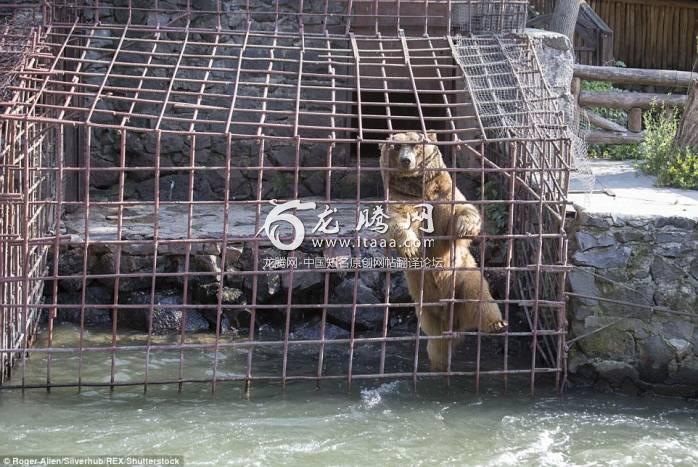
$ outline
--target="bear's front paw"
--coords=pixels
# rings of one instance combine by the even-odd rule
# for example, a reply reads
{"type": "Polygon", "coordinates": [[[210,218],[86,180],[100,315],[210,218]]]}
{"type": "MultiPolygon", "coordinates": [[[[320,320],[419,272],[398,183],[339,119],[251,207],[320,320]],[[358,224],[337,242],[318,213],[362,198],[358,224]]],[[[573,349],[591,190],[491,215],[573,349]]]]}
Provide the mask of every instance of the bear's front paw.
{"type": "Polygon", "coordinates": [[[408,258],[413,258],[418,256],[420,248],[419,247],[420,242],[419,239],[415,233],[411,231],[407,231],[403,237],[399,250],[402,256],[408,258]]]}
{"type": "Polygon", "coordinates": [[[461,238],[478,235],[480,233],[481,223],[479,216],[466,215],[462,215],[457,218],[456,227],[456,235],[461,238]]]}
{"type": "Polygon", "coordinates": [[[508,323],[506,321],[502,320],[498,320],[491,323],[487,332],[492,333],[500,333],[504,332],[507,328],[508,327],[508,323]]]}
{"type": "Polygon", "coordinates": [[[415,246],[405,246],[401,249],[401,253],[403,257],[408,258],[414,258],[418,256],[419,256],[419,248],[415,246]]]}

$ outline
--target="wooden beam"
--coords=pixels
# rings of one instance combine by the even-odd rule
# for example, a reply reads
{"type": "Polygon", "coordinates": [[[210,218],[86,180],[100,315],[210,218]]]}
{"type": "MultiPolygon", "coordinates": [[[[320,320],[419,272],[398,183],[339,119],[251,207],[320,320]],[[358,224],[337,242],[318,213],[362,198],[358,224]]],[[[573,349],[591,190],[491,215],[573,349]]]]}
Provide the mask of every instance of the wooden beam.
{"type": "Polygon", "coordinates": [[[586,116],[590,123],[597,127],[607,130],[618,132],[624,132],[628,130],[621,125],[614,122],[596,113],[589,110],[584,110],[586,116]]]}
{"type": "Polygon", "coordinates": [[[614,83],[625,84],[651,85],[669,87],[688,87],[691,82],[698,79],[698,73],[674,70],[661,70],[597,66],[577,64],[574,67],[574,76],[582,79],[589,80],[609,81],[614,83]]]}
{"type": "Polygon", "coordinates": [[[615,132],[600,130],[585,130],[581,132],[584,139],[588,144],[637,144],[642,142],[644,138],[644,133],[619,132],[615,132]]]}
{"type": "Polygon", "coordinates": [[[604,92],[582,91],[579,96],[579,105],[585,107],[591,107],[614,108],[626,109],[637,108],[648,109],[655,105],[670,107],[685,107],[687,100],[687,96],[683,95],[676,95],[649,93],[629,92],[604,92]]]}

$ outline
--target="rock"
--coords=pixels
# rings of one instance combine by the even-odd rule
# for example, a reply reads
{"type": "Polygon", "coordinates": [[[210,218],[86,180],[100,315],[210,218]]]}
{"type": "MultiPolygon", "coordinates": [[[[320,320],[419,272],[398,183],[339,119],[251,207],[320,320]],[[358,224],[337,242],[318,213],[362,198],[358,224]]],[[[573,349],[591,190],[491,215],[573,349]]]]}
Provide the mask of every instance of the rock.
{"type": "Polygon", "coordinates": [[[696,330],[695,324],[689,320],[680,319],[676,319],[672,317],[668,317],[662,324],[661,331],[664,336],[671,337],[675,337],[689,341],[694,340],[694,333],[696,330]]]}
{"type": "MultiPolygon", "coordinates": [[[[185,332],[193,332],[208,331],[209,323],[197,310],[189,308],[185,311],[173,305],[181,305],[181,297],[179,293],[174,291],[167,291],[163,292],[157,291],[155,295],[152,320],[152,334],[173,334],[181,332],[182,323],[186,313],[185,332]]],[[[126,298],[125,303],[131,305],[145,305],[141,308],[119,309],[118,323],[123,326],[142,331],[148,332],[150,296],[150,292],[138,291],[126,298]]]]}
{"type": "Polygon", "coordinates": [[[664,243],[657,245],[655,252],[659,255],[672,258],[678,258],[684,254],[689,253],[693,251],[692,245],[688,243],[668,242],[670,243],[664,243]]]}
{"type": "Polygon", "coordinates": [[[656,228],[661,228],[667,226],[671,226],[679,229],[686,230],[692,230],[697,225],[695,220],[683,217],[665,217],[657,219],[656,224],[656,228]]]}
{"type": "Polygon", "coordinates": [[[681,311],[693,311],[698,309],[698,288],[696,285],[684,280],[679,280],[678,282],[672,283],[664,283],[657,288],[654,294],[654,300],[657,304],[681,311]]]}
{"type": "Polygon", "coordinates": [[[408,289],[406,277],[403,273],[392,273],[391,276],[391,280],[390,299],[392,303],[398,303],[411,302],[413,301],[411,297],[408,289]]]}
{"type": "MultiPolygon", "coordinates": [[[[313,292],[310,290],[324,287],[325,277],[324,273],[313,270],[316,269],[312,263],[317,256],[306,254],[301,252],[296,255],[297,263],[297,268],[294,270],[292,287],[295,293],[304,292],[302,293],[313,292]]],[[[283,289],[287,290],[291,284],[291,276],[288,272],[281,274],[281,284],[283,289]]]]}
{"type": "MultiPolygon", "coordinates": [[[[192,298],[197,303],[212,305],[217,305],[219,289],[222,295],[221,300],[221,305],[243,305],[247,304],[246,296],[242,290],[232,287],[225,286],[221,287],[217,281],[205,284],[198,284],[194,285],[192,298]]],[[[235,329],[249,326],[250,313],[247,308],[223,308],[221,315],[221,332],[226,332],[235,329]]],[[[209,323],[214,331],[217,320],[217,310],[213,308],[207,307],[201,309],[201,314],[209,323]]]]}
{"type": "Polygon", "coordinates": [[[650,269],[651,275],[656,282],[669,283],[674,282],[684,276],[683,270],[673,264],[668,260],[660,256],[655,256],[650,269]]]}
{"type": "Polygon", "coordinates": [[[615,237],[609,232],[604,232],[598,235],[593,235],[586,231],[579,231],[576,235],[577,244],[580,251],[585,251],[593,248],[606,247],[611,246],[615,244],[615,237]]]}
{"type": "MultiPolygon", "coordinates": [[[[599,291],[595,283],[595,277],[590,273],[585,270],[579,269],[573,269],[568,275],[569,290],[574,293],[595,297],[599,296],[599,291]]],[[[598,306],[598,300],[579,298],[573,298],[584,304],[592,306],[598,306]]]]}
{"type": "Polygon", "coordinates": [[[622,268],[626,267],[632,251],[630,247],[624,246],[618,247],[602,248],[585,251],[578,251],[573,256],[574,263],[580,266],[591,266],[599,269],[622,268]]]}
{"type": "MultiPolygon", "coordinates": [[[[332,198],[350,199],[357,197],[357,177],[356,173],[350,172],[341,172],[341,176],[336,176],[332,181],[332,198]]],[[[381,177],[379,172],[369,171],[362,173],[358,184],[360,187],[362,198],[383,196],[383,186],[381,177]]]]}
{"type": "Polygon", "coordinates": [[[640,376],[642,380],[652,383],[662,383],[668,378],[668,364],[674,357],[674,353],[661,336],[654,334],[647,339],[639,346],[640,372],[640,376]]]}
{"type": "MultiPolygon", "coordinates": [[[[149,290],[152,286],[153,255],[136,255],[128,254],[124,252],[121,256],[121,272],[129,274],[140,274],[140,276],[130,277],[125,277],[120,279],[120,291],[125,292],[132,292],[136,290],[149,290]]],[[[178,271],[178,262],[177,257],[170,255],[163,255],[161,254],[157,256],[157,262],[156,267],[157,273],[171,273],[178,271]]],[[[177,278],[167,279],[167,282],[173,285],[177,282],[177,278]]],[[[152,254],[152,246],[149,244],[150,251],[152,254]]],[[[163,281],[163,279],[158,279],[158,281],[163,281]]]]}
{"type": "Polygon", "coordinates": [[[698,388],[698,356],[694,355],[690,355],[680,361],[672,373],[670,379],[670,383],[689,385],[694,388],[698,388]]]}
{"type": "Polygon", "coordinates": [[[575,59],[574,49],[569,39],[564,35],[552,32],[534,29],[526,29],[526,33],[534,47],[539,60],[543,76],[558,100],[558,106],[564,113],[567,122],[573,122],[576,105],[571,95],[570,90],[575,59]]]}
{"type": "Polygon", "coordinates": [[[681,359],[686,356],[691,347],[690,343],[683,339],[673,338],[666,341],[675,351],[678,358],[681,359]]]}
{"type": "MultiPolygon", "coordinates": [[[[295,340],[317,340],[321,339],[321,318],[316,318],[309,321],[303,322],[293,328],[289,336],[290,339],[295,340]]],[[[326,321],[325,326],[324,338],[328,340],[342,339],[346,339],[350,337],[350,332],[341,327],[326,321]]]]}
{"type": "Polygon", "coordinates": [[[690,274],[692,275],[694,279],[698,280],[698,257],[697,257],[690,263],[689,270],[690,274]]]}
{"type": "MultiPolygon", "coordinates": [[[[73,249],[68,249],[60,253],[58,264],[58,276],[64,276],[81,275],[84,269],[83,258],[83,250],[77,248],[73,249]]],[[[58,280],[59,289],[65,292],[80,292],[82,288],[82,278],[67,278],[58,280]]],[[[52,263],[49,270],[53,270],[53,265],[52,263]]],[[[48,257],[53,259],[53,253],[48,257]]]]}
{"type": "MultiPolygon", "coordinates": [[[[328,308],[328,320],[345,329],[351,329],[352,315],[353,292],[355,283],[355,279],[351,277],[344,280],[338,285],[330,291],[330,303],[335,304],[345,304],[348,306],[328,308]]],[[[382,326],[384,315],[384,309],[378,305],[374,307],[357,307],[355,317],[356,330],[379,330],[382,326]]],[[[381,303],[382,299],[377,296],[374,291],[359,281],[357,287],[356,304],[372,304],[381,303]]]]}
{"type": "Polygon", "coordinates": [[[599,216],[590,214],[581,208],[577,210],[578,215],[577,216],[576,223],[580,228],[585,227],[591,227],[601,229],[607,229],[612,227],[613,223],[612,219],[607,216],[599,216]]]}
{"type": "Polygon", "coordinates": [[[665,230],[655,233],[655,241],[658,243],[683,243],[690,240],[691,235],[690,231],[665,230]]]}
{"type": "Polygon", "coordinates": [[[626,362],[611,360],[603,360],[593,363],[594,368],[598,373],[599,377],[609,382],[613,387],[620,388],[624,383],[626,379],[636,383],[639,379],[639,374],[636,368],[626,362]]]}
{"type": "MultiPolygon", "coordinates": [[[[86,288],[85,301],[84,323],[86,327],[100,327],[98,328],[110,327],[112,323],[112,309],[107,307],[102,307],[98,308],[90,306],[94,304],[105,305],[113,303],[113,297],[110,290],[99,286],[95,287],[90,287],[86,288]]],[[[59,292],[57,295],[57,300],[59,304],[68,305],[75,305],[64,308],[58,308],[56,318],[58,322],[68,322],[80,325],[80,321],[82,296],[82,292],[59,292]]],[[[50,297],[46,300],[50,303],[52,299],[50,297]]]]}
{"type": "Polygon", "coordinates": [[[648,233],[639,230],[629,229],[624,229],[615,232],[614,235],[616,240],[621,243],[634,242],[642,241],[648,239],[648,233]]]}
{"type": "MultiPolygon", "coordinates": [[[[265,268],[265,264],[267,260],[272,262],[277,259],[286,259],[286,253],[272,248],[266,248],[259,251],[258,269],[264,273],[256,275],[257,279],[257,301],[260,303],[266,303],[279,296],[283,289],[281,274],[274,269],[265,268]]],[[[234,287],[241,288],[251,300],[255,276],[251,275],[230,275],[226,277],[226,284],[234,287]]],[[[233,262],[229,267],[237,271],[250,271],[254,270],[254,249],[249,246],[245,246],[238,260],[233,262]]]]}
{"type": "Polygon", "coordinates": [[[114,168],[114,161],[110,158],[102,158],[99,154],[95,155],[93,153],[91,161],[90,182],[92,187],[101,189],[113,187],[114,185],[118,185],[119,181],[119,173],[114,170],[102,170],[106,168],[114,168]]]}

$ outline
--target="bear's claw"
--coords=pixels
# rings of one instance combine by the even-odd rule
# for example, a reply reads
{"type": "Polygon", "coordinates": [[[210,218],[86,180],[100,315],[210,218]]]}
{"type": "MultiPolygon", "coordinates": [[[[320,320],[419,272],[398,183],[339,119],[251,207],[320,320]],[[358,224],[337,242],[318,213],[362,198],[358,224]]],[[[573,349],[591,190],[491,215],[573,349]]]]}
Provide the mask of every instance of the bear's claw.
{"type": "Polygon", "coordinates": [[[401,250],[402,250],[402,253],[405,258],[413,258],[418,256],[419,254],[419,248],[415,246],[403,246],[401,250]]]}
{"type": "Polygon", "coordinates": [[[497,320],[490,325],[489,330],[490,333],[499,333],[503,332],[507,329],[508,325],[507,321],[501,320],[497,320]]]}

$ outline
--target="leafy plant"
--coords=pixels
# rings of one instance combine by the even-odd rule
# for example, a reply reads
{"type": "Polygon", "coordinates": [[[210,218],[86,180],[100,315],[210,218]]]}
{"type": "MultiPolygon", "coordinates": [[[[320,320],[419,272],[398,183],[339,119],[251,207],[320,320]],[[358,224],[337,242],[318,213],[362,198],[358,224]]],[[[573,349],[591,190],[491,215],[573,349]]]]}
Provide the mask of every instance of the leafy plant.
{"type": "MultiPolygon", "coordinates": [[[[588,157],[596,159],[624,160],[631,159],[636,159],[638,156],[638,149],[636,144],[615,145],[595,144],[588,147],[588,157]]],[[[626,127],[628,118],[626,112],[620,109],[606,108],[590,108],[590,110],[609,120],[626,127]]],[[[604,92],[617,91],[623,91],[622,89],[614,87],[611,83],[602,81],[582,81],[582,89],[586,91],[604,92]]],[[[615,66],[621,66],[617,62],[615,66]]]]}
{"type": "MultiPolygon", "coordinates": [[[[493,228],[491,234],[500,234],[505,232],[508,224],[508,205],[504,203],[496,203],[492,204],[486,204],[484,210],[487,221],[487,225],[493,228]]],[[[492,180],[486,182],[480,190],[479,189],[478,197],[482,197],[487,200],[500,200],[502,199],[499,188],[500,184],[492,180]]]]}
{"type": "Polygon", "coordinates": [[[588,157],[595,159],[623,160],[636,159],[639,157],[639,148],[637,144],[608,145],[604,144],[596,144],[588,146],[588,157]]]}
{"type": "Polygon", "coordinates": [[[638,166],[644,173],[657,176],[657,185],[662,186],[668,186],[689,189],[698,189],[698,152],[688,147],[678,147],[675,143],[674,138],[678,127],[679,113],[675,110],[667,110],[662,107],[653,107],[651,112],[647,112],[644,117],[645,133],[645,138],[639,147],[639,154],[641,159],[638,166]]]}

